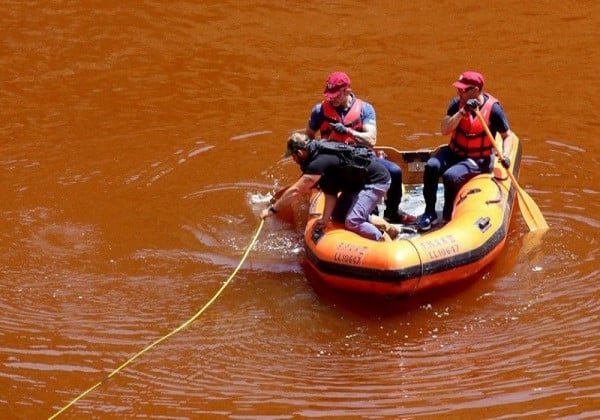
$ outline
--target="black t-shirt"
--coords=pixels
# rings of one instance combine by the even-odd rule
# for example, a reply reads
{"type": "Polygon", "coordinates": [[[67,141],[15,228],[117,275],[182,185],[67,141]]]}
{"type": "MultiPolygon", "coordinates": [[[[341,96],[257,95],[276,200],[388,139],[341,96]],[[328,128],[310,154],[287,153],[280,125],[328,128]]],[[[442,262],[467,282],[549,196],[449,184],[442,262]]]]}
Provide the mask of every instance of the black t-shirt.
{"type": "Polygon", "coordinates": [[[349,176],[348,171],[341,158],[334,154],[316,153],[312,150],[310,156],[302,166],[302,170],[303,174],[312,175],[322,175],[318,185],[325,193],[334,195],[341,191],[348,192],[353,192],[359,190],[366,184],[379,184],[388,182],[390,178],[389,172],[375,157],[366,168],[365,176],[362,182],[357,180],[354,176],[349,176]]]}

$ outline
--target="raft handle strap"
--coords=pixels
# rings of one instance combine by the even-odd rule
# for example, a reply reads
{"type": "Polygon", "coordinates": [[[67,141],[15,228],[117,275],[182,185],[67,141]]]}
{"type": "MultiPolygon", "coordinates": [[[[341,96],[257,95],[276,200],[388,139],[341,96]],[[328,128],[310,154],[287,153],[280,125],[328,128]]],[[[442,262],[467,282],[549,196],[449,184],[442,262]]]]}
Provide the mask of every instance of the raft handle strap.
{"type": "Polygon", "coordinates": [[[498,198],[494,200],[487,200],[486,203],[487,205],[491,204],[495,204],[501,202],[503,193],[502,194],[502,189],[500,183],[496,177],[491,177],[492,182],[497,186],[498,190],[498,198]]]}
{"type": "Polygon", "coordinates": [[[482,190],[478,188],[474,188],[469,190],[464,194],[462,195],[456,204],[456,206],[460,205],[470,194],[480,193],[481,191],[482,190]]]}

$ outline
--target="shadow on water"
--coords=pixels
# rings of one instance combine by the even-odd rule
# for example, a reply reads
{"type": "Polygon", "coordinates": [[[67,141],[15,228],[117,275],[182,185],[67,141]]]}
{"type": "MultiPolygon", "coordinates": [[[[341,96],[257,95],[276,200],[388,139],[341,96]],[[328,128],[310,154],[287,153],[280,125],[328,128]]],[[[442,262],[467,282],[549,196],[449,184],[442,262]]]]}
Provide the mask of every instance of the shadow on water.
{"type": "Polygon", "coordinates": [[[385,318],[397,316],[398,314],[411,312],[435,302],[459,297],[462,293],[484,277],[486,270],[476,276],[454,284],[441,287],[413,295],[393,296],[376,295],[345,290],[331,286],[320,279],[318,273],[304,260],[302,267],[309,283],[322,302],[364,318],[385,318]]]}

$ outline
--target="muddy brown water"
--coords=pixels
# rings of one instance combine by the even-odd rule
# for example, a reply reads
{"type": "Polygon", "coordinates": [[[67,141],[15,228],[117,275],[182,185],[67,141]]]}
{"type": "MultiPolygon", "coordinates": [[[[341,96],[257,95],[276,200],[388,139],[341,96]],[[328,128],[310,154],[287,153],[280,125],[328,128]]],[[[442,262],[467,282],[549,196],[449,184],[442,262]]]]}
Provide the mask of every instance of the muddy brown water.
{"type": "Polygon", "coordinates": [[[600,417],[599,189],[598,52],[599,3],[594,1],[406,2],[337,3],[209,0],[201,2],[4,2],[0,16],[1,143],[0,260],[2,284],[0,307],[0,409],[3,418],[48,418],[101,380],[102,384],[64,411],[60,418],[595,418],[600,417]],[[311,107],[320,99],[326,74],[339,68],[350,73],[356,93],[376,106],[380,143],[408,150],[445,143],[438,127],[454,91],[451,84],[462,70],[475,69],[485,74],[487,90],[502,100],[512,126],[523,141],[524,155],[519,182],[541,208],[551,228],[540,242],[533,239],[516,210],[503,255],[477,279],[454,289],[400,301],[345,294],[322,285],[304,268],[300,225],[268,220],[245,264],[225,291],[194,323],[145,353],[109,379],[104,378],[141,349],[181,325],[210,300],[236,267],[258,224],[263,195],[296,179],[298,168],[280,158],[287,133],[305,125],[311,107]]]}

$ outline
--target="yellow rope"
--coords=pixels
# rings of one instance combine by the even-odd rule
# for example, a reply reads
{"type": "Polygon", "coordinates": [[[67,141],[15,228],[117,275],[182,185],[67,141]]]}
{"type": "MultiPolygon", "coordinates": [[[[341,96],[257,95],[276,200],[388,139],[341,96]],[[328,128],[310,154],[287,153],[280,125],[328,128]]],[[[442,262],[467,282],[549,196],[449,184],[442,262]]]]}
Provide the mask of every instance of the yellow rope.
{"type": "Polygon", "coordinates": [[[51,420],[55,418],[81,399],[99,386],[108,379],[115,375],[137,358],[155,346],[188,326],[195,320],[213,303],[229,284],[233,279],[245,261],[250,251],[254,245],[261,231],[265,221],[262,218],[251,241],[247,247],[239,263],[233,272],[217,292],[194,316],[166,335],[158,339],[137,353],[113,371],[102,380],[91,387],[77,397],[48,419],[51,420]]]}

